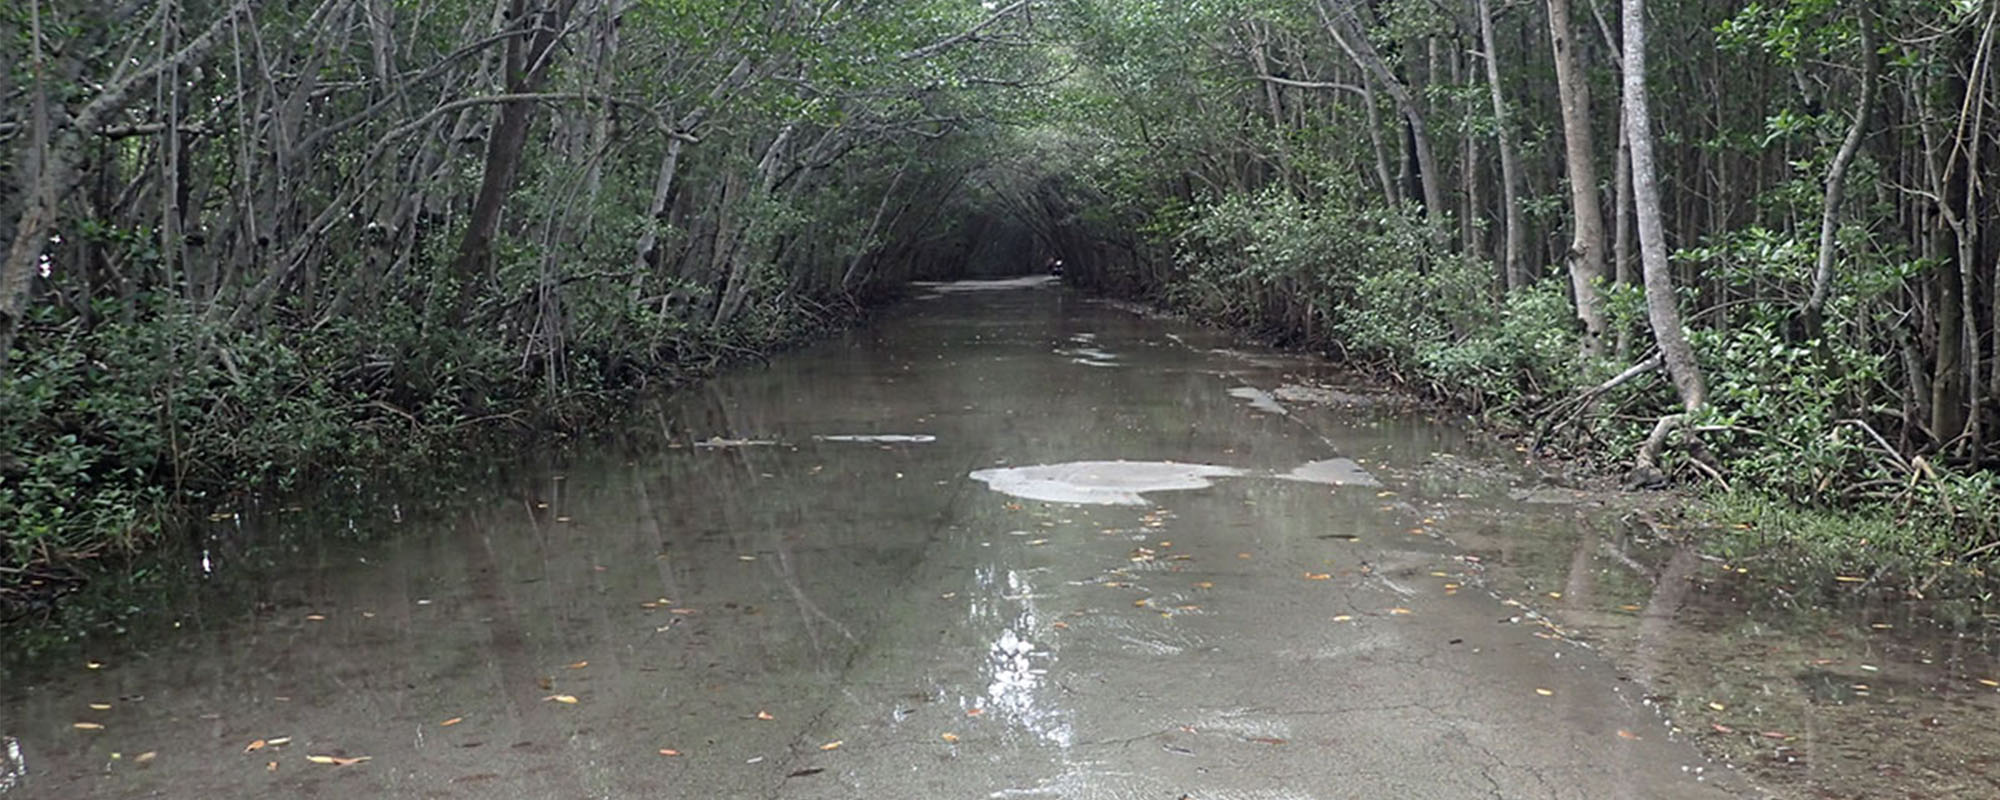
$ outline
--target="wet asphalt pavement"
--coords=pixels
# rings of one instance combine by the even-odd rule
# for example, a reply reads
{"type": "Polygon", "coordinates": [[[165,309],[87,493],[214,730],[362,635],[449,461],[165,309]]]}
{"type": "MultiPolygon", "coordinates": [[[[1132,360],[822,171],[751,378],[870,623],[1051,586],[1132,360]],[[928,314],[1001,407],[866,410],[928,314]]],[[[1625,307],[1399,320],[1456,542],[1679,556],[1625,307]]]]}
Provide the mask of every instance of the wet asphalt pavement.
{"type": "Polygon", "coordinates": [[[1762,796],[1733,771],[1710,763],[1642,701],[1647,689],[1480,583],[1478,558],[1438,535],[1436,513],[1408,500],[1407,467],[1465,445],[1453,430],[1324,386],[1338,375],[1308,360],[1231,349],[1225,336],[1023,282],[1013,288],[935,287],[869,327],[663,400],[640,418],[669,447],[604,444],[550,468],[468,487],[449,512],[374,523],[392,534],[348,539],[277,519],[234,558],[266,561],[256,585],[195,601],[162,630],[19,675],[0,703],[0,797],[813,798],[1713,798],[1762,796]]]}

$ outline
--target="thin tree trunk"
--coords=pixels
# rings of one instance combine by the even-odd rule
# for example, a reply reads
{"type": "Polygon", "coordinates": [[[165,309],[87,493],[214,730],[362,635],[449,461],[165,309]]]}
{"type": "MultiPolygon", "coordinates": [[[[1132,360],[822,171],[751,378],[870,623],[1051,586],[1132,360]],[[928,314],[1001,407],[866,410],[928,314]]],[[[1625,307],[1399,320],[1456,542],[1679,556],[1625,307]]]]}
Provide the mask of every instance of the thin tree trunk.
{"type": "Polygon", "coordinates": [[[1504,236],[1504,274],[1508,290],[1523,288],[1532,281],[1525,266],[1526,229],[1522,216],[1521,177],[1513,143],[1513,130],[1510,113],[1502,90],[1500,70],[1497,63],[1497,46],[1490,0],[1477,0],[1476,5],[1479,18],[1486,73],[1496,125],[1496,142],[1501,163],[1504,236]]]}
{"type": "Polygon", "coordinates": [[[1657,341],[1684,410],[1692,412],[1706,404],[1706,387],[1702,372],[1683,328],[1668,258],[1651,127],[1647,85],[1645,0],[1622,0],[1624,40],[1624,113],[1628,121],[1628,137],[1631,152],[1636,218],[1648,315],[1657,341]]]}
{"type": "Polygon", "coordinates": [[[1604,272],[1605,234],[1595,169],[1588,83],[1577,64],[1568,0],[1547,0],[1550,29],[1566,145],[1566,159],[1574,223],[1573,237],[1567,261],[1577,317],[1584,327],[1581,348],[1586,357],[1602,356],[1606,350],[1605,316],[1594,281],[1604,272]]]}
{"type": "Polygon", "coordinates": [[[1864,0],[1859,13],[1862,67],[1860,91],[1853,120],[1841,146],[1829,168],[1824,195],[1817,256],[1811,291],[1804,314],[1807,339],[1820,339],[1823,333],[1823,315],[1833,278],[1840,210],[1845,190],[1846,175],[1864,140],[1876,90],[1876,58],[1871,11],[1864,0]]]}
{"type": "MultiPolygon", "coordinates": [[[[1357,29],[1343,33],[1343,23],[1330,16],[1323,2],[1316,6],[1325,28],[1338,44],[1360,68],[1371,73],[1390,95],[1405,118],[1416,162],[1424,200],[1426,219],[1436,234],[1444,232],[1445,203],[1441,176],[1438,170],[1427,121],[1410,88],[1393,73],[1373,46],[1357,29]]],[[[1352,7],[1337,4],[1335,13],[1349,24],[1354,22],[1352,7]]]]}

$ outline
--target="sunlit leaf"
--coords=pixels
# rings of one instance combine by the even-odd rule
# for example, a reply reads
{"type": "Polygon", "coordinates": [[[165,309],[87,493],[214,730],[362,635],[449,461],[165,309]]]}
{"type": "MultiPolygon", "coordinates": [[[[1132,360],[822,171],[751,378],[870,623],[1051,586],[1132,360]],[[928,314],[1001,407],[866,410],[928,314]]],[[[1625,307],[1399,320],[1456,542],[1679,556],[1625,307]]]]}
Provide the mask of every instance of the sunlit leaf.
{"type": "Polygon", "coordinates": [[[681,751],[670,748],[663,748],[658,750],[658,754],[662,756],[673,757],[677,757],[682,755],[681,751]]]}
{"type": "Polygon", "coordinates": [[[940,738],[947,743],[957,743],[960,739],[960,737],[953,733],[947,732],[942,734],[940,738]]]}
{"type": "Polygon", "coordinates": [[[156,751],[146,751],[135,757],[134,762],[139,765],[143,766],[148,765],[157,757],[156,751]]]}
{"type": "Polygon", "coordinates": [[[1535,691],[1538,695],[1545,696],[1553,696],[1555,691],[1545,688],[1536,688],[1535,691]]]}
{"type": "Polygon", "coordinates": [[[112,709],[112,705],[108,703],[91,702],[87,706],[93,710],[104,711],[112,709]]]}
{"type": "Polygon", "coordinates": [[[579,661],[566,665],[566,668],[571,670],[582,669],[588,666],[590,662],[586,661],[579,661]]]}
{"type": "Polygon", "coordinates": [[[1625,729],[1619,729],[1615,732],[1619,738],[1629,740],[1638,740],[1642,738],[1637,734],[1625,729]]]}
{"type": "Polygon", "coordinates": [[[1389,610],[1390,615],[1409,615],[1413,613],[1409,608],[1397,607],[1389,610]]]}
{"type": "Polygon", "coordinates": [[[755,718],[759,720],[768,721],[774,720],[776,718],[766,710],[760,710],[755,713],[755,718]]]}
{"type": "Polygon", "coordinates": [[[341,767],[352,765],[372,760],[371,756],[345,757],[326,755],[308,755],[307,760],[313,763],[341,767]]]}
{"type": "Polygon", "coordinates": [[[94,722],[80,721],[72,724],[73,728],[78,730],[95,731],[104,729],[104,725],[94,722]]]}
{"type": "Polygon", "coordinates": [[[1712,701],[1707,704],[1708,708],[1718,712],[1723,711],[1726,709],[1725,705],[1719,702],[1712,701]]]}
{"type": "Polygon", "coordinates": [[[543,698],[544,701],[552,701],[564,704],[576,704],[580,701],[574,695],[564,694],[554,694],[543,698]]]}
{"type": "Polygon", "coordinates": [[[463,717],[453,717],[440,723],[440,727],[449,727],[463,722],[463,717]]]}
{"type": "Polygon", "coordinates": [[[246,745],[243,752],[248,753],[262,749],[268,745],[267,741],[263,739],[256,739],[246,745]]]}
{"type": "Polygon", "coordinates": [[[821,751],[831,751],[839,748],[844,744],[844,740],[834,740],[818,746],[821,751]]]}
{"type": "Polygon", "coordinates": [[[1315,573],[1309,572],[1304,575],[1304,579],[1317,581],[1328,580],[1332,577],[1330,573],[1315,573]]]}
{"type": "Polygon", "coordinates": [[[985,712],[983,708],[974,708],[966,710],[966,715],[975,717],[981,715],[985,712]]]}

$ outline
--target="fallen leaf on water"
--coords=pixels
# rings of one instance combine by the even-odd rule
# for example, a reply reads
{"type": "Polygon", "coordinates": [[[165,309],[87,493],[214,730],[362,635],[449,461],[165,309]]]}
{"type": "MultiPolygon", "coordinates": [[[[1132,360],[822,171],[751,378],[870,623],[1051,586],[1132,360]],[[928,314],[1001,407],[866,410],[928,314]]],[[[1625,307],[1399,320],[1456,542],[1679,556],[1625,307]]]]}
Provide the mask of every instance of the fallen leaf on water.
{"type": "Polygon", "coordinates": [[[291,737],[285,736],[283,737],[275,737],[267,740],[267,746],[274,747],[280,747],[291,743],[291,737]]]}
{"type": "Polygon", "coordinates": [[[1271,745],[1283,745],[1288,742],[1284,739],[1272,737],[1253,737],[1248,739],[1249,742],[1271,745]]]}
{"type": "Polygon", "coordinates": [[[2000,687],[2000,682],[1992,679],[1985,679],[1983,678],[1976,681],[1981,684],[1990,687],[2000,687]]]}
{"type": "Polygon", "coordinates": [[[112,709],[112,705],[108,703],[100,703],[94,702],[87,705],[93,710],[104,711],[112,709]]]}
{"type": "Polygon", "coordinates": [[[835,740],[825,743],[818,748],[822,751],[831,751],[839,748],[844,744],[844,740],[835,740]]]}
{"type": "Polygon", "coordinates": [[[344,757],[325,755],[308,755],[306,759],[312,763],[342,767],[373,760],[370,756],[350,757],[344,757]]]}
{"type": "Polygon", "coordinates": [[[760,710],[755,714],[755,718],[759,720],[770,721],[776,718],[766,710],[760,710]]]}
{"type": "Polygon", "coordinates": [[[586,660],[584,661],[579,661],[566,665],[566,668],[572,670],[585,668],[590,663],[586,660]]]}
{"type": "Polygon", "coordinates": [[[1240,559],[1248,560],[1252,557],[1250,553],[1246,552],[1239,552],[1236,556],[1240,559]]]}
{"type": "Polygon", "coordinates": [[[1214,585],[1212,581],[1201,581],[1194,584],[1196,588],[1203,589],[1212,589],[1214,585]]]}
{"type": "Polygon", "coordinates": [[[463,717],[453,717],[440,723],[440,727],[447,727],[459,724],[463,721],[463,717]]]}
{"type": "Polygon", "coordinates": [[[1834,577],[1837,582],[1857,583],[1866,581],[1865,577],[1854,576],[1838,575],[1834,577]]]}
{"type": "Polygon", "coordinates": [[[1552,591],[1547,593],[1549,597],[1555,599],[1559,599],[1563,596],[1561,592],[1552,591]]]}
{"type": "Polygon", "coordinates": [[[1545,688],[1536,688],[1535,691],[1538,695],[1545,696],[1551,696],[1555,693],[1553,690],[1545,688]]]}
{"type": "Polygon", "coordinates": [[[973,708],[967,710],[966,715],[975,717],[984,714],[984,708],[973,708]]]}
{"type": "Polygon", "coordinates": [[[1308,580],[1330,580],[1331,576],[1329,573],[1316,573],[1308,572],[1304,574],[1304,578],[1308,580]]]}
{"type": "Polygon", "coordinates": [[[1786,733],[1775,731],[1766,731],[1759,734],[1764,737],[1779,740],[1784,740],[1792,738],[1786,733]]]}
{"type": "Polygon", "coordinates": [[[1410,609],[1399,607],[1389,609],[1390,615],[1409,615],[1413,613],[1410,609]]]}
{"type": "Polygon", "coordinates": [[[1350,621],[1353,619],[1352,615],[1343,614],[1332,617],[1332,621],[1337,622],[1345,622],[1350,621]]]}
{"type": "Polygon", "coordinates": [[[263,739],[257,739],[246,745],[243,752],[247,753],[262,749],[268,745],[267,741],[263,739]]]}
{"type": "Polygon", "coordinates": [[[1059,621],[1051,623],[1051,627],[1057,629],[1062,629],[1066,630],[1070,627],[1067,622],[1059,621]]]}
{"type": "Polygon", "coordinates": [[[156,758],[157,754],[155,751],[146,751],[135,757],[134,762],[142,766],[150,764],[156,758]]]}
{"type": "Polygon", "coordinates": [[[667,748],[663,748],[658,751],[659,755],[670,757],[677,757],[682,755],[682,753],[675,749],[667,748]]]}
{"type": "Polygon", "coordinates": [[[566,694],[557,694],[544,697],[543,701],[553,701],[565,704],[576,704],[580,701],[575,696],[566,694]]]}
{"type": "Polygon", "coordinates": [[[100,723],[83,721],[73,723],[72,727],[79,730],[89,730],[87,731],[103,730],[104,726],[100,723]]]}
{"type": "Polygon", "coordinates": [[[326,617],[320,614],[310,614],[305,616],[306,621],[324,621],[326,617]]]}
{"type": "Polygon", "coordinates": [[[942,734],[940,738],[944,741],[950,743],[958,743],[959,738],[956,734],[947,732],[942,734]]]}
{"type": "Polygon", "coordinates": [[[1706,705],[1711,709],[1719,712],[1725,710],[1726,706],[1719,702],[1711,702],[1706,705]]]}
{"type": "Polygon", "coordinates": [[[1636,612],[1641,610],[1640,606],[1632,604],[1625,604],[1618,607],[1622,610],[1629,612],[1636,612]]]}
{"type": "Polygon", "coordinates": [[[86,668],[92,670],[97,670],[101,669],[105,666],[102,662],[92,661],[88,661],[84,664],[86,668]]]}
{"type": "Polygon", "coordinates": [[[1717,723],[1712,723],[1710,727],[1718,733],[1731,734],[1735,733],[1734,729],[1728,726],[1717,723]]]}
{"type": "Polygon", "coordinates": [[[1620,729],[1615,732],[1619,738],[1629,740],[1638,740],[1642,738],[1640,736],[1628,730],[1620,729]]]}
{"type": "Polygon", "coordinates": [[[278,769],[278,762],[274,761],[268,761],[266,767],[267,772],[275,773],[278,769]]]}

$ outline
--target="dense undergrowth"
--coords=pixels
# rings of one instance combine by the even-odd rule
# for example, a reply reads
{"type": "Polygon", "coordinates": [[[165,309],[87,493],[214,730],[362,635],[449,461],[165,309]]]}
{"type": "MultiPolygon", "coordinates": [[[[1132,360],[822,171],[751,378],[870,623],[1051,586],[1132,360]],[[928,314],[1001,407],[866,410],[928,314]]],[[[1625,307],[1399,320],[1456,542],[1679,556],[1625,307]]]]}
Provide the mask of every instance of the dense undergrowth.
{"type": "MultiPolygon", "coordinates": [[[[1280,191],[1233,195],[1165,214],[1128,261],[1106,260],[1080,277],[1087,284],[1137,296],[1204,321],[1235,327],[1280,344],[1317,350],[1463,408],[1491,425],[1531,440],[1536,450],[1578,460],[1602,472],[1622,474],[1661,413],[1675,406],[1673,388],[1659,369],[1643,369],[1607,390],[1593,391],[1647,358],[1645,322],[1636,288],[1599,285],[1624,347],[1599,359],[1583,354],[1565,281],[1550,277],[1506,294],[1494,286],[1492,264],[1454,252],[1429,234],[1419,213],[1352,200],[1359,193],[1331,184],[1308,200],[1280,191]]],[[[1871,425],[1885,411],[1867,403],[1892,365],[1888,356],[1832,342],[1798,341],[1788,309],[1748,302],[1724,324],[1695,328],[1692,339],[1714,379],[1711,400],[1677,436],[1666,466],[1679,481],[1719,494],[1714,520],[1754,520],[1764,540],[1840,555],[1944,560],[1985,555],[2000,538],[2000,492],[1989,472],[1948,466],[1922,455],[1906,458],[1871,425]]]]}
{"type": "Polygon", "coordinates": [[[77,319],[49,321],[18,341],[12,368],[0,378],[0,449],[0,506],[11,511],[0,567],[0,618],[49,609],[51,600],[108,563],[117,563],[172,535],[188,518],[255,497],[292,495],[332,481],[377,485],[476,454],[495,454],[526,441],[568,436],[609,422],[646,388],[679,383],[849,322],[859,307],[775,302],[753,306],[739,322],[722,328],[676,330],[662,326],[654,336],[634,335],[621,323],[573,342],[553,383],[546,366],[505,345],[411,317],[372,325],[331,325],[304,333],[220,333],[181,313],[85,326],[77,319]]]}

